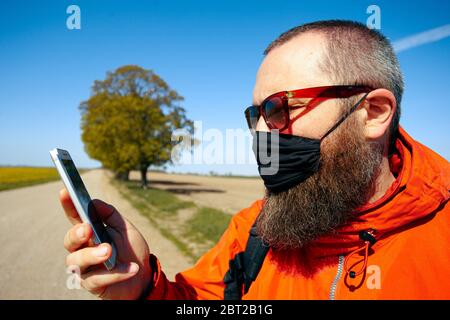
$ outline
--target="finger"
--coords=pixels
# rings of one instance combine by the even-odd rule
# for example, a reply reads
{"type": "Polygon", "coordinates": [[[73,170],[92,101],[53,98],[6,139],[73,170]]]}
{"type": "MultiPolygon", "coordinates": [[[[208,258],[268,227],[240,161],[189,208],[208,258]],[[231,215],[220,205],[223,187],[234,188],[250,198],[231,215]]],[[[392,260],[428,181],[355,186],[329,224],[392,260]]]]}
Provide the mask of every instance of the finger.
{"type": "Polygon", "coordinates": [[[82,222],[74,205],[66,188],[62,188],[64,189],[61,189],[59,195],[60,201],[67,217],[72,224],[77,224],[82,222]]]}
{"type": "Polygon", "coordinates": [[[82,274],[87,268],[95,266],[100,264],[107,260],[110,257],[112,250],[110,245],[106,243],[102,243],[102,244],[96,247],[89,247],[77,250],[69,254],[66,258],[66,266],[78,266],[82,274]]]}
{"type": "Polygon", "coordinates": [[[88,246],[93,244],[91,239],[93,232],[91,226],[85,223],[80,223],[82,224],[77,224],[70,229],[66,234],[64,238],[64,246],[67,251],[73,252],[84,246],[88,246]]]}
{"type": "Polygon", "coordinates": [[[99,218],[109,226],[116,230],[126,230],[125,223],[123,218],[117,210],[113,206],[108,204],[103,201],[98,199],[93,199],[92,203],[99,218]]]}
{"type": "Polygon", "coordinates": [[[106,270],[98,270],[94,271],[81,275],[81,285],[87,290],[95,294],[102,292],[104,288],[109,286],[129,279],[136,275],[139,270],[139,265],[133,262],[130,263],[120,264],[110,271],[106,270]]]}

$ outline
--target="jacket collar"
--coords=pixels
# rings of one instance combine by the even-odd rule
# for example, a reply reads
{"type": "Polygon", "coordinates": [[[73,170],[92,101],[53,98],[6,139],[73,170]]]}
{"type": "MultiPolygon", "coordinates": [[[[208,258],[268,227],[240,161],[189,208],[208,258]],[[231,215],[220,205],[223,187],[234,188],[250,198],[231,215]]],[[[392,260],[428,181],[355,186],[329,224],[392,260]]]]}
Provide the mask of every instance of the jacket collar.
{"type": "Polygon", "coordinates": [[[319,256],[324,256],[346,254],[360,247],[364,242],[359,236],[361,231],[376,229],[375,237],[377,241],[388,237],[404,229],[418,224],[432,214],[444,203],[449,199],[450,179],[450,164],[444,159],[426,147],[412,139],[403,128],[399,128],[399,136],[396,142],[397,152],[392,155],[389,160],[391,169],[396,179],[384,195],[375,202],[364,206],[355,211],[355,219],[340,228],[331,235],[324,236],[312,242],[310,247],[319,256]]]}

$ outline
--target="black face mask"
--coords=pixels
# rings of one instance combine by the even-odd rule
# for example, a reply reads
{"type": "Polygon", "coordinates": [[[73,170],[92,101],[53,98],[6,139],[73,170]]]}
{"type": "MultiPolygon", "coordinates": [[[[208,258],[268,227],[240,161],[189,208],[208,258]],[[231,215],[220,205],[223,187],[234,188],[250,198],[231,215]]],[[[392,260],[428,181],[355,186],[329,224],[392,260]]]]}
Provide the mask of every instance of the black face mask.
{"type": "Polygon", "coordinates": [[[322,140],[332,132],[357,108],[367,95],[366,94],[345,114],[340,119],[340,120],[319,139],[313,139],[286,134],[279,134],[278,131],[271,132],[257,131],[253,133],[253,148],[258,166],[259,173],[262,178],[267,189],[271,192],[278,192],[286,190],[304,181],[319,170],[320,160],[320,145],[322,140]]]}
{"type": "Polygon", "coordinates": [[[271,192],[277,192],[286,190],[304,181],[313,174],[318,171],[320,160],[320,139],[312,139],[286,134],[278,134],[270,132],[257,131],[253,137],[253,150],[255,154],[259,173],[262,178],[267,189],[271,192]]]}

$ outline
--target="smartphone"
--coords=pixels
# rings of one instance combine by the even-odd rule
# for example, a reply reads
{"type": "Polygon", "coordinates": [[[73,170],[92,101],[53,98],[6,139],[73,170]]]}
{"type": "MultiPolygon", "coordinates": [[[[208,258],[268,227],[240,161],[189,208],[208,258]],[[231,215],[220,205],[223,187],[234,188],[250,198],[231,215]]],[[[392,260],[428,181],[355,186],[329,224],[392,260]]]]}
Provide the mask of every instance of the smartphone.
{"type": "Polygon", "coordinates": [[[95,210],[95,208],[76,167],[68,151],[56,148],[50,151],[50,154],[56,168],[59,173],[64,184],[80,217],[83,222],[88,224],[92,227],[93,231],[92,239],[95,244],[108,243],[112,246],[112,254],[109,259],[104,262],[105,267],[109,270],[114,268],[116,260],[116,248],[111,238],[106,229],[106,225],[101,220],[95,210]]]}

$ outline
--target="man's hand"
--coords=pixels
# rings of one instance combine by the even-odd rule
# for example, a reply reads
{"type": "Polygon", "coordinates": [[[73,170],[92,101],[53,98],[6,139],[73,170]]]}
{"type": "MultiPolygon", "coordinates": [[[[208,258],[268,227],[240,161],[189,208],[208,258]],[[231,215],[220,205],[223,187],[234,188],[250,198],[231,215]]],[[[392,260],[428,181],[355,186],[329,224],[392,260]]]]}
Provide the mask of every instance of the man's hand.
{"type": "Polygon", "coordinates": [[[91,239],[93,232],[91,227],[87,224],[82,222],[76,210],[66,189],[61,189],[60,194],[60,201],[69,220],[74,226],[66,233],[64,240],[64,246],[70,253],[66,259],[66,266],[78,266],[81,272],[81,285],[90,292],[104,299],[134,299],[139,298],[149,284],[151,277],[151,269],[149,263],[149,249],[145,240],[138,230],[128,221],[112,206],[100,200],[93,200],[93,204],[102,221],[108,225],[107,230],[113,240],[117,250],[116,265],[114,269],[109,272],[102,263],[109,258],[112,252],[111,246],[107,243],[96,246],[91,239]]]}

